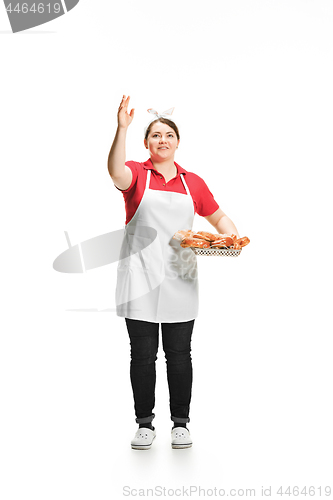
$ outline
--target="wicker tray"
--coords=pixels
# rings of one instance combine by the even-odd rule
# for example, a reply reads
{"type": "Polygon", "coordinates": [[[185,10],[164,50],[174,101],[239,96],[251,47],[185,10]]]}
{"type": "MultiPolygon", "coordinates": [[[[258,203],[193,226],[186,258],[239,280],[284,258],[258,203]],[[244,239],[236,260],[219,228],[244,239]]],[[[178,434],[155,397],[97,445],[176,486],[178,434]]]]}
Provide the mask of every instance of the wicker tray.
{"type": "Polygon", "coordinates": [[[203,248],[189,247],[196,255],[215,256],[223,256],[236,257],[240,255],[242,248],[238,249],[226,248],[218,249],[220,248],[203,248]]]}

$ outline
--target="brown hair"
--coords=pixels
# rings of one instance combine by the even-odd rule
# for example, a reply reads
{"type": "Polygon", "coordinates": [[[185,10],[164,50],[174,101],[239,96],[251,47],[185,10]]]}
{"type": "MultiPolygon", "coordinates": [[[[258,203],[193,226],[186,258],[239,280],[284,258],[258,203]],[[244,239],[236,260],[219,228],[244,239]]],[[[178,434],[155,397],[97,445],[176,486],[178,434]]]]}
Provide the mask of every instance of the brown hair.
{"type": "Polygon", "coordinates": [[[155,123],[160,122],[166,124],[175,131],[175,132],[177,136],[178,140],[180,140],[180,136],[178,128],[176,124],[172,121],[166,118],[160,117],[162,118],[159,118],[150,123],[146,131],[145,136],[145,140],[147,140],[152,127],[155,123]]]}

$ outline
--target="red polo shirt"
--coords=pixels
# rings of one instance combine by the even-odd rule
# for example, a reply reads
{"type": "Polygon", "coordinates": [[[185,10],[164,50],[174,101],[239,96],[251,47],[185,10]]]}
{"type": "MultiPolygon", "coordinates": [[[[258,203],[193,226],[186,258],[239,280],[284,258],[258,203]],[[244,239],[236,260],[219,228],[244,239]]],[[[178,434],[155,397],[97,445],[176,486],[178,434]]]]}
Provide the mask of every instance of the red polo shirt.
{"type": "Polygon", "coordinates": [[[189,189],[194,205],[194,211],[201,216],[207,216],[213,214],[219,207],[208,187],[202,178],[192,172],[188,172],[175,162],[177,169],[177,175],[166,184],[163,175],[155,169],[150,159],[143,163],[133,161],[129,161],[125,163],[132,171],[133,177],[131,185],[125,190],[120,190],[116,185],[115,187],[123,193],[125,203],[126,217],[126,225],[131,220],[139,205],[144,192],[147,178],[147,172],[150,168],[151,172],[150,189],[182,193],[187,194],[180,176],[180,173],[184,174],[185,181],[189,189]]]}

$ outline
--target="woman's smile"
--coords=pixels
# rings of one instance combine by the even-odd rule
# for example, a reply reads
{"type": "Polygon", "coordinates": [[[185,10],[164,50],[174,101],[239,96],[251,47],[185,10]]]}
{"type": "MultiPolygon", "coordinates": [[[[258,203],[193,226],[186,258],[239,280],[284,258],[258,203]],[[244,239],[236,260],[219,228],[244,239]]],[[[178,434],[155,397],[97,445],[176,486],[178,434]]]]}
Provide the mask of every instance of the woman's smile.
{"type": "Polygon", "coordinates": [[[158,161],[159,154],[164,156],[160,156],[164,161],[170,157],[170,161],[174,155],[178,145],[179,141],[175,132],[171,127],[166,124],[161,122],[157,122],[157,123],[153,125],[151,130],[145,143],[150,152],[152,160],[158,161]]]}

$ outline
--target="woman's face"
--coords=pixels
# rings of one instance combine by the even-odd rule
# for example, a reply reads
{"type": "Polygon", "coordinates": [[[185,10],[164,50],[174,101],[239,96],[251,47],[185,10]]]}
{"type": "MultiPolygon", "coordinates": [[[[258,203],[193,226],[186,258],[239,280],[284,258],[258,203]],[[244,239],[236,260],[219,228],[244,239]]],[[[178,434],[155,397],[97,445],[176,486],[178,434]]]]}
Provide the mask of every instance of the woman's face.
{"type": "Polygon", "coordinates": [[[177,138],[176,132],[169,126],[165,123],[157,122],[152,127],[147,140],[144,140],[145,146],[149,149],[151,158],[152,160],[161,161],[173,158],[177,147],[178,147],[179,141],[177,138]]]}

